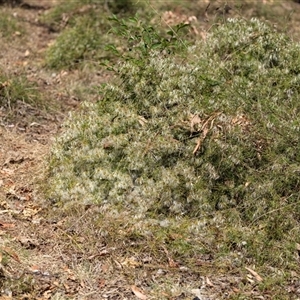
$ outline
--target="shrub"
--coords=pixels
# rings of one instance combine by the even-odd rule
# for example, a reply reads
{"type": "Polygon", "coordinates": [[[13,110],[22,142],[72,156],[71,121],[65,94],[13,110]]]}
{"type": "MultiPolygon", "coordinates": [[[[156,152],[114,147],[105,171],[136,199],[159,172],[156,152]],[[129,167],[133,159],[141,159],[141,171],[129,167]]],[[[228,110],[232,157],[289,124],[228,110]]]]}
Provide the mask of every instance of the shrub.
{"type": "Polygon", "coordinates": [[[58,37],[55,43],[48,49],[46,62],[48,67],[53,68],[61,69],[62,68],[71,68],[77,65],[84,60],[92,57],[92,53],[95,53],[97,48],[105,48],[102,45],[103,39],[101,38],[101,34],[99,34],[99,30],[101,22],[96,21],[95,17],[87,16],[83,16],[85,17],[78,18],[75,26],[65,29],[62,34],[58,37]]]}
{"type": "Polygon", "coordinates": [[[184,56],[153,50],[138,59],[128,59],[117,66],[119,82],[105,86],[101,100],[96,104],[86,103],[82,111],[73,115],[65,125],[64,133],[58,138],[51,155],[50,172],[51,197],[62,204],[97,203],[105,210],[124,210],[139,219],[175,216],[199,217],[205,215],[213,215],[216,211],[224,212],[224,216],[233,210],[242,224],[247,225],[267,220],[266,238],[280,239],[299,223],[300,212],[298,202],[299,198],[300,148],[299,137],[300,47],[284,35],[276,32],[269,26],[255,19],[249,22],[230,18],[226,23],[217,27],[208,35],[206,40],[189,47],[184,56]]]}
{"type": "Polygon", "coordinates": [[[138,6],[134,6],[130,0],[97,1],[93,0],[82,0],[80,1],[63,1],[60,5],[56,6],[46,15],[40,20],[55,31],[62,30],[54,43],[49,48],[46,54],[46,63],[47,67],[58,69],[66,68],[69,69],[79,67],[84,63],[98,64],[99,60],[111,57],[105,50],[106,45],[112,42],[110,37],[107,33],[111,27],[107,17],[113,12],[117,14],[125,14],[134,13],[138,6]]]}

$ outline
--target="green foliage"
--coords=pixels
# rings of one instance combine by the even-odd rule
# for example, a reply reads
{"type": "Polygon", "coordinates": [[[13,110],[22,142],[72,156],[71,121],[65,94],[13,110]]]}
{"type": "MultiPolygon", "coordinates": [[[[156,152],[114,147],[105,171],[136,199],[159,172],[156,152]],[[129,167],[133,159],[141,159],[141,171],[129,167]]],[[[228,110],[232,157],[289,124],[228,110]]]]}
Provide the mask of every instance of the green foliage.
{"type": "Polygon", "coordinates": [[[111,32],[117,35],[126,42],[126,51],[122,53],[113,45],[109,45],[105,48],[112,51],[117,55],[122,57],[122,60],[126,61],[130,60],[138,65],[145,64],[142,60],[148,58],[151,54],[152,49],[162,52],[167,52],[168,54],[183,51],[187,48],[187,43],[183,38],[182,30],[190,25],[186,24],[178,24],[165,33],[160,32],[152,26],[144,23],[136,16],[126,19],[120,19],[114,15],[108,19],[114,22],[112,26],[111,32]]]}
{"type": "Polygon", "coordinates": [[[93,0],[83,0],[81,1],[63,1],[60,6],[55,6],[53,10],[42,18],[42,22],[55,30],[63,29],[53,45],[48,50],[46,56],[46,65],[51,68],[61,69],[64,68],[75,68],[81,65],[82,62],[98,63],[102,59],[107,59],[111,56],[105,49],[107,45],[112,43],[111,36],[106,35],[112,25],[108,19],[112,12],[119,14],[134,13],[138,6],[132,4],[130,0],[97,1],[93,0]]]}
{"type": "MultiPolygon", "coordinates": [[[[104,86],[102,98],[97,104],[86,103],[82,111],[73,115],[65,125],[65,131],[57,141],[51,153],[50,172],[51,197],[62,204],[76,205],[76,203],[99,204],[103,213],[109,211],[126,211],[133,220],[158,220],[173,217],[208,219],[210,223],[206,229],[219,231],[224,227],[220,245],[213,249],[227,253],[242,248],[245,254],[262,263],[266,261],[280,265],[278,257],[262,253],[265,248],[280,250],[281,255],[286,256],[286,264],[293,264],[290,252],[284,245],[290,245],[299,233],[300,148],[299,138],[300,46],[255,18],[249,22],[230,18],[225,24],[217,27],[208,35],[206,40],[189,47],[185,55],[178,56],[175,51],[163,51],[150,48],[145,56],[144,36],[137,40],[133,38],[132,54],[115,68],[120,81],[104,86]],[[243,238],[246,246],[237,246],[243,238]],[[250,234],[244,228],[252,228],[250,234]]],[[[191,225],[190,230],[198,235],[201,230],[201,226],[191,225]]],[[[157,39],[154,33],[150,45],[157,39]]],[[[216,237],[215,244],[220,242],[216,237]]]]}

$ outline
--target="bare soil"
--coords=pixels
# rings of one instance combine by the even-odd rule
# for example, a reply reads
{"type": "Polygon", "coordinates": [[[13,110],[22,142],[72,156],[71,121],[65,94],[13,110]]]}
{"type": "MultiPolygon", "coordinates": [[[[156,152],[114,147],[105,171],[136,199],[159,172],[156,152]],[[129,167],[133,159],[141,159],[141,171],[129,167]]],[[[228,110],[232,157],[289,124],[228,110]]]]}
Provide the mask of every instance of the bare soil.
{"type": "Polygon", "coordinates": [[[45,201],[40,198],[38,187],[43,177],[45,159],[48,154],[52,141],[60,129],[60,125],[69,111],[73,110],[79,105],[80,101],[69,93],[66,85],[71,86],[78,78],[78,73],[65,72],[57,73],[45,70],[43,66],[43,55],[48,46],[55,38],[56,34],[39,23],[39,16],[53,5],[55,1],[46,0],[19,2],[5,1],[14,5],[2,6],[0,9],[16,18],[22,25],[26,33],[23,37],[18,34],[9,41],[1,39],[0,56],[0,66],[6,72],[16,76],[25,75],[29,81],[36,83],[41,93],[51,102],[50,109],[38,108],[20,101],[13,112],[1,107],[0,114],[0,259],[0,299],[49,299],[55,296],[59,299],[69,299],[73,297],[80,299],[92,299],[89,295],[85,295],[86,288],[79,278],[74,275],[66,257],[70,254],[65,254],[60,252],[58,239],[62,232],[57,232],[59,219],[49,223],[45,201]]]}

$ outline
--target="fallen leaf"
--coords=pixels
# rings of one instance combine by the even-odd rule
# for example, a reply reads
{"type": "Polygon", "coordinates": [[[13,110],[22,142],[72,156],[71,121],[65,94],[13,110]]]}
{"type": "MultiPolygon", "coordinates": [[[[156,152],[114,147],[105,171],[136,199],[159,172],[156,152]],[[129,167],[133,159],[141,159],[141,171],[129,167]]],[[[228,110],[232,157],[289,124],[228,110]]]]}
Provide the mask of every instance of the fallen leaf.
{"type": "Polygon", "coordinates": [[[66,283],[63,283],[63,285],[67,293],[70,289],[70,288],[66,283]]]}
{"type": "Polygon", "coordinates": [[[204,140],[206,137],[209,130],[206,126],[203,130],[202,137],[199,138],[196,146],[193,151],[193,155],[195,155],[201,146],[201,144],[204,140]]]}
{"type": "Polygon", "coordinates": [[[143,126],[148,122],[144,117],[140,116],[138,116],[138,122],[143,126]]]}
{"type": "Polygon", "coordinates": [[[105,287],[106,283],[106,280],[104,279],[99,279],[98,284],[98,286],[100,289],[105,287]]]}
{"type": "MultiPolygon", "coordinates": [[[[8,203],[5,201],[1,201],[0,204],[1,209],[5,209],[7,210],[9,207],[8,203]]],[[[1,210],[0,214],[2,214],[2,210],[1,210]]]]}
{"type": "Polygon", "coordinates": [[[256,280],[260,282],[263,281],[262,277],[256,272],[253,270],[247,267],[244,268],[249,271],[255,278],[256,280]]]}
{"type": "Polygon", "coordinates": [[[103,264],[101,267],[101,269],[103,273],[107,273],[107,271],[108,271],[110,267],[109,264],[103,264]]]}
{"type": "Polygon", "coordinates": [[[294,271],[291,271],[291,277],[297,278],[298,277],[299,277],[298,273],[294,271]]]}
{"type": "Polygon", "coordinates": [[[96,254],[89,256],[88,259],[91,260],[95,258],[100,256],[104,256],[110,254],[110,252],[106,249],[103,250],[96,254]]]}
{"type": "Polygon", "coordinates": [[[16,227],[14,226],[16,225],[12,223],[8,223],[0,222],[0,228],[3,229],[8,229],[16,227]]]}
{"type": "Polygon", "coordinates": [[[169,262],[169,266],[172,268],[178,268],[178,263],[175,262],[172,258],[168,258],[169,262]]]}
{"type": "Polygon", "coordinates": [[[206,278],[206,282],[208,286],[213,287],[214,285],[213,284],[207,276],[206,278]]]}
{"type": "Polygon", "coordinates": [[[178,263],[173,260],[169,254],[168,250],[164,247],[163,248],[163,249],[165,253],[167,256],[169,262],[169,266],[172,268],[178,268],[178,263]]]}
{"type": "Polygon", "coordinates": [[[29,239],[25,237],[20,237],[16,239],[22,244],[22,246],[28,249],[32,249],[36,248],[39,244],[37,240],[31,239],[29,239]]]}
{"type": "Polygon", "coordinates": [[[12,157],[7,158],[5,162],[4,161],[4,166],[6,166],[10,164],[22,164],[20,163],[24,162],[25,158],[22,156],[16,155],[18,156],[12,157]]]}
{"type": "Polygon", "coordinates": [[[141,265],[141,263],[134,257],[129,257],[131,258],[126,258],[121,264],[123,265],[121,266],[130,267],[134,267],[132,268],[140,267],[141,265]]]}
{"type": "Polygon", "coordinates": [[[29,208],[25,208],[22,212],[23,216],[29,218],[33,217],[35,215],[41,211],[41,209],[39,208],[33,208],[35,209],[29,208]]]}
{"type": "MultiPolygon", "coordinates": [[[[0,173],[3,175],[8,177],[9,176],[14,174],[14,171],[10,169],[6,168],[2,168],[2,170],[0,170],[0,173]]],[[[9,183],[12,184],[12,183],[13,182],[9,183]]]]}
{"type": "Polygon", "coordinates": [[[35,274],[37,274],[41,272],[39,267],[36,265],[32,265],[34,266],[29,267],[29,271],[35,274]]]}
{"type": "Polygon", "coordinates": [[[196,132],[200,129],[196,128],[195,127],[195,126],[201,124],[201,120],[199,116],[197,115],[193,115],[191,119],[190,124],[191,132],[194,133],[192,132],[196,132]]]}
{"type": "Polygon", "coordinates": [[[50,289],[46,290],[43,294],[43,298],[44,297],[43,299],[49,299],[51,298],[53,293],[52,289],[50,289]]]}
{"type": "Polygon", "coordinates": [[[196,300],[198,298],[199,299],[203,299],[203,293],[201,289],[193,289],[192,288],[191,293],[197,297],[196,300]]]}
{"type": "Polygon", "coordinates": [[[147,299],[147,296],[140,291],[135,285],[132,285],[131,288],[132,291],[138,299],[145,300],[147,299]]]}
{"type": "Polygon", "coordinates": [[[253,278],[252,275],[248,274],[247,276],[247,280],[250,284],[254,284],[256,282],[252,279],[253,278]],[[250,277],[251,277],[251,278],[250,278],[250,277]]]}
{"type": "Polygon", "coordinates": [[[7,247],[1,247],[0,249],[2,250],[11,257],[15,260],[20,263],[20,260],[18,256],[14,251],[7,247]]]}

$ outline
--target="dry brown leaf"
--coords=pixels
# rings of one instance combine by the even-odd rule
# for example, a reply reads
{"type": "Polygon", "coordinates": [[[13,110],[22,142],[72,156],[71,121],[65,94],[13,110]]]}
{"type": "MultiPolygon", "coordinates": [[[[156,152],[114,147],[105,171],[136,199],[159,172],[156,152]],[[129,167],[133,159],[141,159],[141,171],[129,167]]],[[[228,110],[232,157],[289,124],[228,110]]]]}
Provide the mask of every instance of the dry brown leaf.
{"type": "Polygon", "coordinates": [[[15,224],[11,223],[8,223],[0,222],[0,228],[3,229],[10,229],[15,227],[15,224]]]}
{"type": "Polygon", "coordinates": [[[98,287],[101,289],[105,287],[106,284],[106,280],[104,279],[99,279],[98,283],[98,287]]]}
{"type": "Polygon", "coordinates": [[[34,216],[40,212],[41,210],[41,208],[32,208],[26,207],[22,212],[23,216],[29,218],[33,217],[34,216]]]}
{"type": "Polygon", "coordinates": [[[246,276],[248,282],[251,284],[255,284],[255,280],[253,280],[253,276],[249,274],[246,276]]]}
{"type": "Polygon", "coordinates": [[[24,54],[24,57],[28,57],[30,55],[30,51],[27,49],[24,54]]]}
{"type": "Polygon", "coordinates": [[[202,142],[203,142],[207,135],[209,130],[206,126],[203,130],[202,137],[198,139],[198,140],[197,144],[193,151],[193,155],[197,154],[196,153],[200,148],[202,142]]]}
{"type": "Polygon", "coordinates": [[[143,126],[148,122],[144,117],[140,116],[138,116],[138,122],[143,126]]]}
{"type": "Polygon", "coordinates": [[[138,299],[145,300],[147,299],[147,296],[145,294],[144,295],[140,289],[139,289],[134,285],[132,285],[131,288],[132,291],[138,299]]]}
{"type": "Polygon", "coordinates": [[[207,276],[206,278],[206,282],[208,286],[213,287],[214,285],[213,284],[207,276]]]}
{"type": "Polygon", "coordinates": [[[297,272],[293,271],[291,271],[291,277],[298,278],[299,276],[297,272]]]}
{"type": "Polygon", "coordinates": [[[88,260],[92,260],[96,257],[103,256],[110,254],[110,252],[106,249],[103,250],[96,254],[92,255],[88,257],[88,260]]]}
{"type": "Polygon", "coordinates": [[[51,298],[53,293],[52,289],[50,289],[46,290],[43,294],[43,298],[44,297],[43,299],[49,299],[51,298]]]}
{"type": "Polygon", "coordinates": [[[103,143],[103,148],[105,149],[109,149],[113,148],[113,143],[112,143],[108,141],[103,143]]]}
{"type": "Polygon", "coordinates": [[[203,299],[203,291],[201,289],[197,288],[198,289],[193,289],[192,288],[191,293],[197,297],[197,298],[194,299],[200,298],[198,299],[203,299]]]}
{"type": "Polygon", "coordinates": [[[109,264],[103,264],[101,267],[101,269],[103,273],[107,273],[110,267],[109,264]]]}
{"type": "Polygon", "coordinates": [[[199,131],[198,130],[198,129],[194,127],[197,125],[201,124],[201,119],[200,119],[199,115],[192,115],[190,123],[191,132],[199,131]]]}
{"type": "MultiPolygon", "coordinates": [[[[5,201],[1,201],[0,203],[0,207],[3,209],[6,209],[6,211],[9,207],[8,203],[5,201]]],[[[2,214],[2,209],[0,213],[2,214]]]]}
{"type": "Polygon", "coordinates": [[[204,139],[205,139],[209,131],[209,129],[208,128],[204,128],[203,131],[202,137],[204,141],[204,139]]]}
{"type": "Polygon", "coordinates": [[[64,289],[65,287],[65,289],[67,293],[70,289],[69,285],[68,285],[65,283],[63,283],[64,289]]]}
{"type": "Polygon", "coordinates": [[[172,268],[178,268],[178,263],[173,260],[172,258],[168,258],[169,262],[169,266],[172,268]]]}
{"type": "Polygon", "coordinates": [[[3,251],[15,260],[20,263],[21,262],[17,254],[11,249],[7,247],[1,247],[0,249],[3,251]]]}
{"type": "Polygon", "coordinates": [[[173,260],[169,254],[168,250],[164,247],[163,248],[163,249],[168,259],[169,265],[171,268],[178,268],[178,263],[173,260]]]}
{"type": "Polygon", "coordinates": [[[244,268],[249,271],[255,278],[256,280],[260,282],[263,281],[262,277],[256,272],[253,270],[247,267],[244,268]]]}
{"type": "Polygon", "coordinates": [[[129,267],[134,267],[132,268],[140,267],[141,265],[141,263],[134,257],[129,257],[131,258],[126,258],[122,263],[121,261],[122,266],[129,267]]]}

